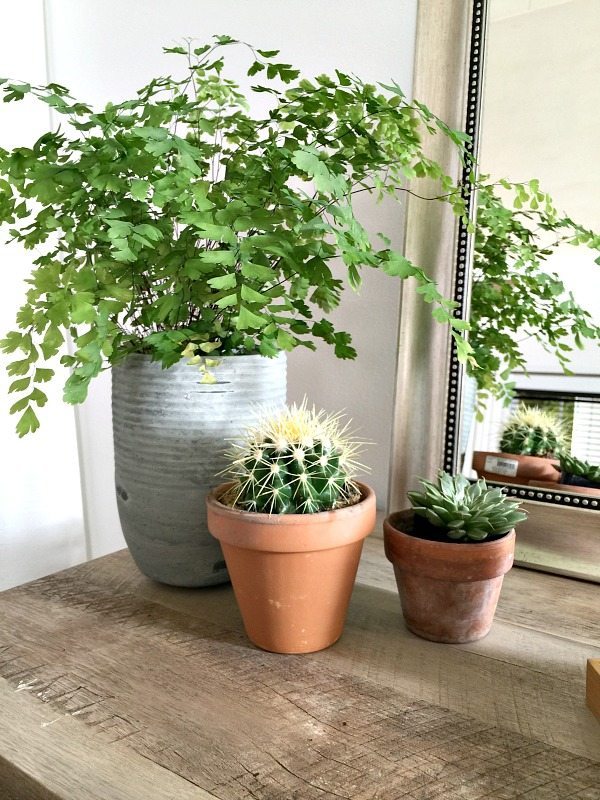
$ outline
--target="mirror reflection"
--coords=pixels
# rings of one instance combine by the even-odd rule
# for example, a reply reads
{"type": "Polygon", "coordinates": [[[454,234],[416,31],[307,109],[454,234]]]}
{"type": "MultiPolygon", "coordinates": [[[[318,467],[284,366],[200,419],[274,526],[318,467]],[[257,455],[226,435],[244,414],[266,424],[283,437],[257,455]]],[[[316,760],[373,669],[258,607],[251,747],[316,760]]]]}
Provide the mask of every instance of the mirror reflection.
{"type": "Polygon", "coordinates": [[[481,368],[466,377],[463,393],[460,458],[464,473],[473,478],[479,476],[499,483],[538,487],[554,491],[600,496],[600,161],[600,131],[594,110],[600,107],[600,53],[596,41],[600,23],[600,5],[594,0],[490,0],[479,160],[484,174],[501,175],[517,187],[497,183],[492,191],[511,212],[504,214],[485,192],[478,199],[471,305],[472,343],[481,368]]]}

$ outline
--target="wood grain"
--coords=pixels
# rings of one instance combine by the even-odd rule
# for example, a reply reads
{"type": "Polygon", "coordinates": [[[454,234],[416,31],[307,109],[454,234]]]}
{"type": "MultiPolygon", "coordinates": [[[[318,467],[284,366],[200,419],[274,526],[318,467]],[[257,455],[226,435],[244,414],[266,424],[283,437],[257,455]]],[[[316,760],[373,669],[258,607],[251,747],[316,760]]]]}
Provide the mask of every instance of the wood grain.
{"type": "MultiPolygon", "coordinates": [[[[45,787],[40,798],[119,800],[147,797],[283,800],[344,797],[352,800],[518,798],[557,800],[600,798],[600,727],[584,707],[583,653],[600,658],[600,647],[536,630],[530,617],[526,624],[500,621],[484,642],[458,647],[437,645],[414,638],[402,626],[397,595],[385,588],[361,584],[355,590],[346,633],[335,647],[312,656],[280,656],[253,649],[244,636],[230,587],[187,591],[153,584],[141,576],[125,551],[1,594],[2,633],[0,637],[0,776],[12,800],[39,800],[32,786],[45,787]]],[[[377,542],[368,551],[364,569],[382,577],[390,570],[377,542]]],[[[585,584],[528,572],[532,579],[564,580],[574,596],[585,584]]],[[[566,626],[570,612],[566,602],[561,623],[566,626]]],[[[592,627],[582,626],[584,638],[593,636],[592,627]]],[[[583,606],[575,604],[571,612],[579,615],[583,606]]]]}

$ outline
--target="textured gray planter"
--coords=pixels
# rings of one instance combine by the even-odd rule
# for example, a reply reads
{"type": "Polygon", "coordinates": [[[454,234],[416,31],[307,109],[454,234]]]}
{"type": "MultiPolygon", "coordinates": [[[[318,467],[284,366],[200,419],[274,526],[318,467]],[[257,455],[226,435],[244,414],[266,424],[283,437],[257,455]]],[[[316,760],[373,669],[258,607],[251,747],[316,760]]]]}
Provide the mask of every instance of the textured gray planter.
{"type": "Polygon", "coordinates": [[[148,356],[133,354],[112,369],[112,398],[117,502],[123,533],[130,551],[140,570],[149,577],[167,584],[190,587],[207,586],[227,582],[228,576],[219,544],[209,533],[206,524],[205,495],[211,487],[223,481],[216,474],[226,466],[223,454],[228,439],[234,438],[256,418],[260,406],[281,407],[286,400],[286,363],[284,353],[272,360],[257,355],[221,357],[219,366],[210,369],[217,379],[216,384],[201,384],[199,371],[183,361],[165,370],[148,356]]]}

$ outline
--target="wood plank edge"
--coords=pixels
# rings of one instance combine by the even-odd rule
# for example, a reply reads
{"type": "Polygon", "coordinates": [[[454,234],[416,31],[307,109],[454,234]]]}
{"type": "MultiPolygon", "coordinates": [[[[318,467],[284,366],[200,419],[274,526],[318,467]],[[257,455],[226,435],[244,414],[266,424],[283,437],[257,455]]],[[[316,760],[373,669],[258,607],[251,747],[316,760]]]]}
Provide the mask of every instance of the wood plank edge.
{"type": "Polygon", "coordinates": [[[588,659],[587,663],[586,684],[586,702],[588,707],[600,722],[600,659],[588,659]]]}

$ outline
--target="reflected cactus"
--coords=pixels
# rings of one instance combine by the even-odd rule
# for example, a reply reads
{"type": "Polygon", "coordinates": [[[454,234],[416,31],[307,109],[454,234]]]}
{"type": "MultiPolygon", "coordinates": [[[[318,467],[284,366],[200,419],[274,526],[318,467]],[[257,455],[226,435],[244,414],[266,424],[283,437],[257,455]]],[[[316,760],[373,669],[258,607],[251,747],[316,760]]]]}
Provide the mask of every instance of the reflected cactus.
{"type": "Polygon", "coordinates": [[[565,445],[565,438],[560,420],[554,414],[544,411],[537,407],[520,407],[509,419],[503,431],[500,443],[500,450],[505,453],[534,456],[551,457],[559,454],[565,445]]]}
{"type": "Polygon", "coordinates": [[[322,411],[311,410],[304,404],[290,406],[273,416],[268,416],[248,431],[242,442],[235,444],[229,454],[232,465],[223,473],[235,479],[234,485],[223,500],[238,508],[248,511],[275,514],[305,514],[331,510],[352,504],[360,499],[360,491],[353,478],[360,465],[354,460],[361,444],[348,436],[348,425],[342,427],[340,415],[327,415],[322,411]]]}

